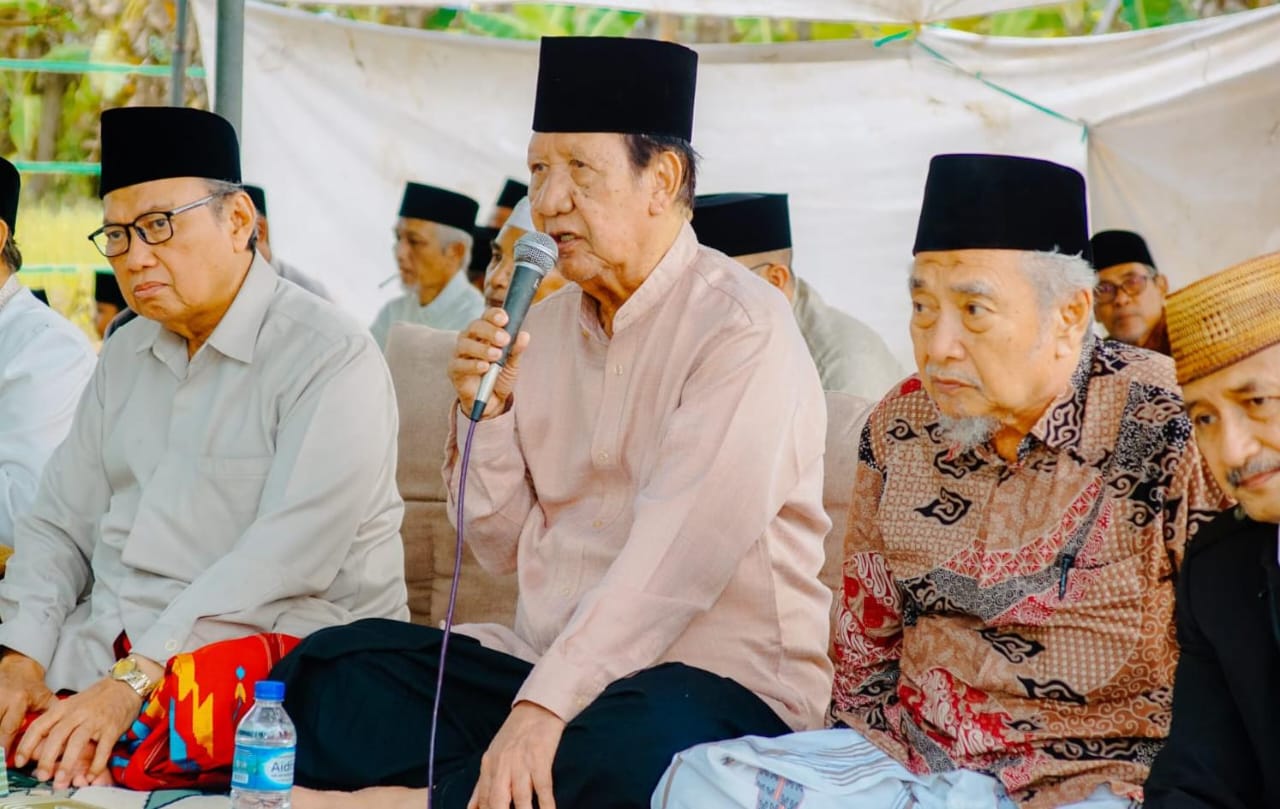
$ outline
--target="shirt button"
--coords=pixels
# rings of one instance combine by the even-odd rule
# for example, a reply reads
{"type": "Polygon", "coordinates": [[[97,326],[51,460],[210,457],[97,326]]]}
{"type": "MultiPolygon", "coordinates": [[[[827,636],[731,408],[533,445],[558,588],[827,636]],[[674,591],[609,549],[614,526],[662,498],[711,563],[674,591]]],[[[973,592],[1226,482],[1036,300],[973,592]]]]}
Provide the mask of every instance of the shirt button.
{"type": "Polygon", "coordinates": [[[581,333],[583,338],[589,338],[589,332],[585,329],[583,329],[581,333]]]}
{"type": "Polygon", "coordinates": [[[615,375],[621,376],[624,374],[624,370],[623,365],[619,364],[614,366],[614,371],[615,375]]]}
{"type": "Polygon", "coordinates": [[[592,527],[596,529],[600,529],[604,526],[604,522],[601,520],[596,520],[592,522],[592,527]]]}
{"type": "Polygon", "coordinates": [[[607,463],[609,459],[609,453],[601,451],[598,456],[598,460],[602,463],[607,463]]]}
{"type": "Polygon", "coordinates": [[[571,589],[567,586],[561,586],[559,589],[559,594],[563,597],[569,597],[572,593],[571,589]]]}
{"type": "Polygon", "coordinates": [[[174,652],[178,650],[179,644],[176,640],[170,639],[164,645],[165,650],[169,652],[174,652]]]}

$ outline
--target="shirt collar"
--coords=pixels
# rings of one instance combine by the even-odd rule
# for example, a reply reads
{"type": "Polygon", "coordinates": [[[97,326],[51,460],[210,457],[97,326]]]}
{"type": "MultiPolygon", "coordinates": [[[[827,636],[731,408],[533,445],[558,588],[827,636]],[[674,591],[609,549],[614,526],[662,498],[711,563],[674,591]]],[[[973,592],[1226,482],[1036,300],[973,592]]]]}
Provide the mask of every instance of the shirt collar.
{"type": "Polygon", "coordinates": [[[259,255],[255,255],[249,271],[236,297],[206,343],[226,356],[247,364],[252,362],[256,343],[268,310],[272,302],[278,278],[273,268],[259,255]]]}
{"type": "MultiPolygon", "coordinates": [[[[1020,444],[1018,450],[1019,461],[1023,460],[1038,443],[1055,452],[1077,448],[1081,442],[1088,390],[1093,374],[1094,361],[1097,353],[1107,350],[1105,344],[1095,335],[1090,335],[1084,342],[1077,365],[1072,374],[1069,387],[1053,401],[1020,444]]],[[[956,444],[949,446],[947,454],[949,458],[972,457],[985,462],[1005,463],[989,442],[963,453],[956,444]]]]}
{"type": "MultiPolygon", "coordinates": [[[[225,356],[246,363],[252,363],[256,343],[276,288],[277,274],[259,253],[254,258],[249,270],[234,300],[208,339],[206,344],[225,356]]],[[[138,352],[150,349],[157,358],[181,377],[181,369],[187,365],[187,348],[185,339],[153,322],[147,324],[154,329],[151,339],[143,339],[138,346],[138,352]]]]}
{"type": "Polygon", "coordinates": [[[1077,365],[1071,377],[1071,384],[1051,405],[1033,427],[1029,435],[1053,451],[1061,451],[1078,447],[1081,440],[1087,397],[1095,356],[1098,351],[1104,350],[1102,341],[1095,335],[1089,335],[1084,342],[1077,365]]]}
{"type": "Polygon", "coordinates": [[[698,243],[691,225],[685,223],[668,251],[641,285],[619,309],[614,317],[613,328],[615,334],[623,329],[660,303],[697,257],[698,243]]]}
{"type": "MultiPolygon", "coordinates": [[[[419,305],[424,314],[431,314],[449,310],[455,306],[467,296],[470,283],[466,271],[459,269],[435,298],[425,305],[419,305]]],[[[416,290],[408,294],[417,302],[417,294],[416,290]]]]}
{"type": "Polygon", "coordinates": [[[22,288],[16,273],[12,273],[4,284],[0,285],[0,309],[13,298],[17,296],[22,288]]]}

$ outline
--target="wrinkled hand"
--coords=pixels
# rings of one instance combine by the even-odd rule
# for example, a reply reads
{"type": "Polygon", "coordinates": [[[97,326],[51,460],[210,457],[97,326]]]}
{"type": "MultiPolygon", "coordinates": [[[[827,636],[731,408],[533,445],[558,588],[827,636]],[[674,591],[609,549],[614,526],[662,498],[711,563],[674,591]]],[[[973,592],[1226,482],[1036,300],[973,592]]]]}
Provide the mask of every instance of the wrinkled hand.
{"type": "Polygon", "coordinates": [[[552,766],[566,723],[557,715],[534,703],[520,702],[514,707],[482,758],[480,774],[476,788],[468,804],[468,809],[523,809],[532,809],[535,793],[540,809],[555,809],[552,787],[552,766]]]}
{"type": "MultiPolygon", "coordinates": [[[[448,366],[448,374],[458,394],[459,401],[465,413],[470,413],[483,375],[501,355],[501,350],[513,339],[503,329],[509,320],[507,313],[499,308],[490,308],[477,320],[472,322],[459,336],[455,353],[448,366]]],[[[517,377],[517,369],[520,356],[528,345],[530,338],[527,332],[520,332],[498,377],[482,418],[493,418],[505,412],[517,377]]]]}
{"type": "Polygon", "coordinates": [[[30,711],[41,711],[57,700],[45,684],[43,667],[28,656],[9,650],[0,659],[0,743],[6,750],[11,748],[13,739],[30,711]]]}
{"type": "Polygon", "coordinates": [[[36,777],[41,780],[53,779],[55,789],[64,789],[74,784],[83,785],[101,778],[105,772],[115,744],[138,716],[143,703],[142,699],[128,684],[105,678],[83,692],[51,705],[26,731],[15,753],[15,764],[20,767],[32,760],[36,761],[36,777]],[[91,759],[86,753],[91,747],[94,751],[91,759]]]}

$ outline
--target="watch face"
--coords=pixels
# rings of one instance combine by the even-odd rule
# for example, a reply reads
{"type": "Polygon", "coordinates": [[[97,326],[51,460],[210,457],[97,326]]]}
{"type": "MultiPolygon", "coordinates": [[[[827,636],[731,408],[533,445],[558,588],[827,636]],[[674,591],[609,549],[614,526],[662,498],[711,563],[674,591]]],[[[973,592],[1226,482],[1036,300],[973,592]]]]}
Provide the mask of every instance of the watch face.
{"type": "Polygon", "coordinates": [[[137,662],[131,658],[126,657],[116,662],[111,669],[111,676],[118,679],[128,675],[137,670],[137,662]]]}

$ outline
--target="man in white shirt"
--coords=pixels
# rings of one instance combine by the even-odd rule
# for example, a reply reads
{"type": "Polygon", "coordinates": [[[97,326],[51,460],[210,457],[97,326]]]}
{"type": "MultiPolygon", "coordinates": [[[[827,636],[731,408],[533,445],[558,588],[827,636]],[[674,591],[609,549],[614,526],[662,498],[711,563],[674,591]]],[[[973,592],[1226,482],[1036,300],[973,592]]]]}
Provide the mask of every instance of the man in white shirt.
{"type": "Polygon", "coordinates": [[[484,308],[483,297],[470,283],[466,274],[473,242],[472,232],[479,206],[473,199],[451,191],[411,182],[406,186],[395,231],[396,241],[395,254],[405,294],[388,302],[378,314],[370,330],[384,351],[391,323],[405,321],[444,330],[461,330],[482,313],[484,308]]]}
{"type": "Polygon", "coordinates": [[[94,369],[95,357],[86,337],[68,321],[37,300],[16,278],[23,259],[14,237],[21,176],[12,164],[0,157],[0,546],[13,547],[16,520],[30,509],[44,465],[57,445],[66,437],[79,398],[94,369]]]}
{"type": "MultiPolygon", "coordinates": [[[[19,524],[13,556],[0,591],[0,743],[57,787],[101,781],[114,745],[165,675],[166,660],[216,643],[267,633],[296,637],[362,618],[408,619],[399,528],[404,508],[395,485],[397,410],[388,369],[367,331],[335,307],[281,279],[254,249],[255,211],[240,183],[239,148],[232,125],[214,114],[192,109],[139,107],[106,111],[101,118],[103,226],[90,237],[111,263],[130,307],[140,315],[108,340],[66,439],[49,461],[32,512],[19,524]],[[13,735],[28,714],[41,712],[14,748],[13,735]],[[52,695],[63,689],[79,693],[61,702],[52,695]]],[[[233,721],[228,711],[210,721],[233,721]]]]}

